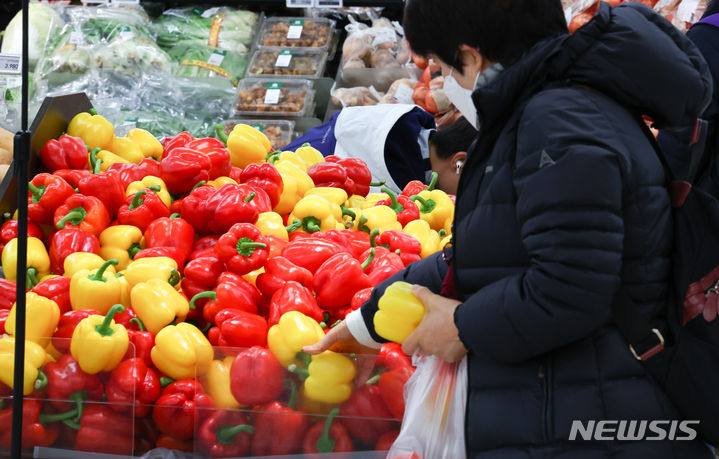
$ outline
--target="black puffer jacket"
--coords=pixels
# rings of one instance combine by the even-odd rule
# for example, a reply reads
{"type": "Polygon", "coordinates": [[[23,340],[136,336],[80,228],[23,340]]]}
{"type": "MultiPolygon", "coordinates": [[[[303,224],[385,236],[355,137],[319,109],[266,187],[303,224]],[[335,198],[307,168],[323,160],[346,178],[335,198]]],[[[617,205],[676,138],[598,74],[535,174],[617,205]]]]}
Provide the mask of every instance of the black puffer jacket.
{"type": "MultiPolygon", "coordinates": [[[[481,123],[480,137],[465,166],[460,183],[455,218],[454,265],[455,283],[462,302],[454,316],[462,341],[469,350],[469,386],[466,439],[469,458],[709,458],[711,453],[700,441],[602,441],[592,442],[568,441],[572,420],[642,420],[677,419],[677,414],[668,399],[629,352],[626,342],[611,322],[611,303],[621,283],[627,286],[636,305],[653,321],[664,317],[672,234],[670,208],[663,169],[631,111],[651,116],[661,126],[688,126],[705,108],[712,94],[706,64],[692,45],[667,22],[639,3],[612,8],[603,3],[595,19],[571,36],[560,36],[540,42],[491,84],[474,92],[481,123]]],[[[381,285],[361,311],[373,339],[372,317],[384,286],[401,278],[426,285],[438,293],[446,268],[438,255],[414,265],[381,285]]]]}

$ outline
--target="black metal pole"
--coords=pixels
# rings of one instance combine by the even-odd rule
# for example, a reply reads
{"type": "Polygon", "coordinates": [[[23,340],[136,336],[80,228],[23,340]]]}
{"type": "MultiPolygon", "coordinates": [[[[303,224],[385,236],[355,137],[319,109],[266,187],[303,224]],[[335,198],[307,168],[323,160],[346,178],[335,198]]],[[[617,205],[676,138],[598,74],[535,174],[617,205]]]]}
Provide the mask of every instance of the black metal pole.
{"type": "Polygon", "coordinates": [[[27,203],[28,183],[27,179],[31,134],[28,129],[28,53],[29,11],[28,0],[22,0],[23,25],[22,46],[22,94],[21,117],[21,130],[16,133],[14,140],[14,173],[17,179],[18,239],[16,290],[16,320],[13,399],[13,412],[11,458],[21,459],[22,449],[23,402],[26,308],[26,282],[28,210],[27,203]]]}

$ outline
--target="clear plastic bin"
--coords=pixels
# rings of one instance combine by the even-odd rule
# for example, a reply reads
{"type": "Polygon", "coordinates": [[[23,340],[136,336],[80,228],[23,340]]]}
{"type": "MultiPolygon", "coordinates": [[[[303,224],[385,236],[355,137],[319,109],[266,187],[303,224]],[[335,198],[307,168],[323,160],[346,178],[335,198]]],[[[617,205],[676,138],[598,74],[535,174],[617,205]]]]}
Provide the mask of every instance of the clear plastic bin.
{"type": "Polygon", "coordinates": [[[252,78],[246,78],[241,81],[238,86],[236,109],[236,114],[247,116],[278,116],[301,117],[311,113],[314,94],[312,83],[308,80],[292,79],[279,79],[275,80],[252,78]]]}
{"type": "Polygon", "coordinates": [[[276,76],[287,77],[318,78],[323,74],[327,59],[327,54],[324,50],[305,48],[301,49],[283,48],[259,48],[253,55],[247,73],[248,76],[276,76]]]}
{"type": "Polygon", "coordinates": [[[257,44],[264,47],[295,47],[328,48],[335,25],[334,21],[324,18],[308,18],[277,17],[266,19],[262,26],[257,44]]]}

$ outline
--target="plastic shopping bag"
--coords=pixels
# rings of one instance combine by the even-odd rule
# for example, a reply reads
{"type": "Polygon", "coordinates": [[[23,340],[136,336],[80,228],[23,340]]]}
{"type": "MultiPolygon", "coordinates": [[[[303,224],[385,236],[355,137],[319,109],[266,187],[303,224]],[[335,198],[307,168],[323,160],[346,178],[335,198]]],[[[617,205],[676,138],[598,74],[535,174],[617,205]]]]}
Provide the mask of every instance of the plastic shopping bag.
{"type": "Polygon", "coordinates": [[[448,363],[435,357],[415,354],[413,360],[416,370],[405,386],[404,392],[405,402],[405,411],[400,432],[389,452],[388,459],[399,457],[417,457],[425,459],[462,459],[466,458],[464,431],[465,433],[465,413],[467,394],[467,357],[456,363],[448,363]]]}

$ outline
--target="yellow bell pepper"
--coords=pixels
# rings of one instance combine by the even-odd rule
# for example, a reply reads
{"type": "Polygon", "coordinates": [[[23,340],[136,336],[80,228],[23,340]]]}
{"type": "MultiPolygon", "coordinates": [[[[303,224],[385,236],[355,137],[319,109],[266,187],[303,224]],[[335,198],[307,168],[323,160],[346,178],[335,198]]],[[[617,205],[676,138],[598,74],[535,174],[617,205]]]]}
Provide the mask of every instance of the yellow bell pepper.
{"type": "Polygon", "coordinates": [[[46,353],[48,359],[52,359],[50,360],[55,361],[61,357],[62,353],[55,348],[52,342],[49,342],[47,346],[44,349],[46,353]]]}
{"type": "Polygon", "coordinates": [[[131,289],[130,285],[125,278],[124,271],[115,275],[120,285],[120,303],[127,308],[132,307],[131,300],[131,289]]]}
{"type": "Polygon", "coordinates": [[[359,206],[362,210],[370,208],[375,207],[378,202],[384,200],[389,199],[389,195],[385,193],[370,193],[359,206]]]}
{"type": "MultiPolygon", "coordinates": [[[[39,283],[38,278],[47,274],[50,270],[50,260],[49,255],[42,240],[30,236],[27,240],[27,288],[31,289],[39,283]]],[[[18,238],[13,238],[7,243],[3,249],[1,257],[3,272],[6,279],[12,281],[16,281],[18,242],[18,238]]]]}
{"type": "MultiPolygon", "coordinates": [[[[25,347],[23,393],[25,395],[30,395],[35,388],[36,384],[39,386],[43,383],[47,382],[45,377],[39,369],[46,363],[47,355],[44,349],[37,343],[30,341],[25,341],[25,347]]],[[[15,337],[7,336],[0,339],[0,381],[11,388],[14,388],[14,369],[15,337]]]]}
{"type": "Polygon", "coordinates": [[[397,220],[397,213],[388,206],[376,206],[371,208],[363,209],[357,213],[353,225],[354,229],[363,231],[370,233],[377,228],[381,231],[392,230],[402,230],[401,224],[397,220]]]}
{"type": "Polygon", "coordinates": [[[164,280],[156,279],[152,279],[136,284],[131,290],[131,302],[133,309],[144,324],[146,329],[155,335],[167,325],[184,321],[189,311],[189,303],[187,299],[164,280]]]}
{"type": "Polygon", "coordinates": [[[107,150],[94,149],[89,154],[89,162],[91,170],[95,173],[105,172],[111,164],[118,163],[124,163],[129,164],[130,162],[119,156],[107,150]]]}
{"type": "Polygon", "coordinates": [[[240,276],[254,286],[256,286],[256,282],[257,278],[260,274],[264,273],[265,271],[264,267],[262,267],[258,269],[246,274],[242,276],[240,276]]]}
{"type": "Polygon", "coordinates": [[[174,287],[180,282],[180,275],[177,269],[177,265],[176,261],[168,257],[150,257],[132,261],[125,269],[125,278],[132,288],[141,282],[145,282],[151,279],[159,279],[168,283],[174,287]]]}
{"type": "Polygon", "coordinates": [[[109,266],[115,265],[119,262],[115,259],[111,259],[106,261],[98,270],[81,270],[77,272],[72,276],[70,286],[70,299],[71,305],[74,310],[85,309],[93,309],[104,315],[109,311],[111,307],[121,301],[121,285],[115,274],[106,272],[109,266]]]}
{"type": "Polygon", "coordinates": [[[243,406],[235,400],[230,388],[230,369],[234,361],[234,357],[228,356],[221,360],[214,360],[211,362],[204,381],[204,386],[209,396],[213,399],[216,409],[238,409],[243,406]]]}
{"type": "Polygon", "coordinates": [[[73,333],[70,345],[70,351],[72,356],[78,363],[81,369],[87,373],[94,374],[104,371],[112,371],[122,360],[129,346],[129,337],[126,329],[123,325],[114,323],[113,317],[117,313],[126,311],[122,305],[116,304],[111,307],[105,316],[93,315],[84,319],[78,324],[73,333]]]}
{"type": "Polygon", "coordinates": [[[273,210],[282,216],[290,213],[296,204],[302,197],[298,190],[298,183],[296,178],[292,174],[280,173],[283,181],[283,190],[279,201],[273,210]]]}
{"type": "Polygon", "coordinates": [[[364,196],[357,195],[353,195],[348,198],[346,206],[349,208],[354,208],[361,209],[363,204],[365,203],[366,199],[364,196]]]}
{"type": "Polygon", "coordinates": [[[413,236],[419,240],[422,248],[420,255],[423,259],[424,258],[440,250],[440,238],[437,232],[431,229],[429,224],[424,220],[420,219],[409,222],[403,229],[404,232],[413,236]]]}
{"type": "Polygon", "coordinates": [[[300,229],[308,233],[313,233],[319,231],[326,231],[337,228],[337,223],[342,220],[342,211],[339,205],[332,203],[323,197],[314,195],[303,197],[296,205],[289,217],[290,227],[288,227],[288,231],[300,229]]]}
{"type": "Polygon", "coordinates": [[[284,151],[280,152],[275,152],[268,155],[267,161],[275,165],[279,162],[283,161],[290,163],[294,165],[301,170],[306,173],[309,169],[309,165],[300,157],[294,152],[290,151],[284,151]]]}
{"type": "Polygon", "coordinates": [[[451,245],[452,235],[448,235],[441,239],[440,244],[440,249],[444,249],[447,245],[451,245]]]}
{"type": "Polygon", "coordinates": [[[322,339],[325,335],[324,331],[317,321],[297,311],[290,311],[282,315],[278,323],[270,328],[268,335],[268,347],[280,363],[285,367],[296,362],[296,356],[301,351],[304,346],[312,345],[322,339]]]}
{"type": "Polygon", "coordinates": [[[126,197],[133,196],[138,192],[146,188],[149,188],[157,194],[157,195],[168,208],[169,209],[172,203],[172,199],[164,181],[161,178],[152,176],[147,176],[142,179],[143,180],[131,182],[126,189],[126,197]]]}
{"type": "Polygon", "coordinates": [[[346,191],[340,188],[328,187],[316,187],[309,190],[304,196],[321,196],[326,199],[332,203],[340,206],[344,206],[347,202],[348,198],[346,191]]]}
{"type": "Polygon", "coordinates": [[[56,277],[60,277],[59,275],[51,274],[47,274],[40,277],[39,282],[40,283],[46,280],[51,279],[56,277]]]}
{"type": "Polygon", "coordinates": [[[128,162],[136,164],[146,157],[145,156],[140,148],[131,139],[124,137],[113,137],[113,139],[109,150],[113,153],[128,161],[128,162]]]}
{"type": "Polygon", "coordinates": [[[114,259],[118,260],[117,270],[124,270],[138,252],[144,248],[143,232],[138,228],[131,225],[116,225],[109,227],[102,231],[99,237],[100,247],[100,254],[105,260],[114,259]]]}
{"type": "Polygon", "coordinates": [[[136,128],[129,131],[126,135],[127,138],[131,140],[134,144],[138,146],[144,157],[150,157],[159,161],[162,159],[163,151],[162,144],[149,132],[142,129],[136,128]]]}
{"type": "Polygon", "coordinates": [[[339,404],[349,399],[352,393],[352,381],[356,375],[356,369],[354,364],[347,356],[330,351],[326,351],[320,354],[313,356],[306,370],[289,367],[294,371],[302,375],[306,373],[307,377],[304,382],[304,394],[307,398],[319,402],[333,404],[339,404]]]}
{"type": "Polygon", "coordinates": [[[230,154],[231,162],[232,166],[243,168],[250,164],[259,164],[265,161],[266,156],[272,149],[271,143],[265,134],[245,124],[236,124],[227,138],[227,148],[230,154]]]}
{"type": "Polygon", "coordinates": [[[285,160],[277,161],[274,165],[281,174],[288,174],[293,176],[297,182],[297,192],[302,198],[310,189],[314,188],[314,183],[307,173],[293,163],[285,160]]]}
{"type": "Polygon", "coordinates": [[[151,352],[152,361],[158,369],[170,377],[177,380],[184,379],[193,379],[206,373],[213,359],[214,351],[210,343],[200,330],[188,323],[184,322],[175,325],[170,325],[162,329],[155,337],[155,345],[151,352]]]}
{"type": "Polygon", "coordinates": [[[420,218],[428,222],[433,230],[438,231],[444,228],[446,221],[453,216],[454,210],[454,205],[448,195],[444,192],[440,190],[435,190],[431,191],[425,190],[416,195],[410,197],[418,206],[420,210],[420,218]]]}
{"type": "Polygon", "coordinates": [[[275,235],[285,240],[289,240],[288,233],[281,216],[275,212],[264,212],[259,214],[258,219],[255,225],[261,232],[264,235],[275,235]]]}
{"type": "Polygon", "coordinates": [[[325,161],[324,157],[320,151],[314,148],[308,143],[304,143],[301,147],[295,150],[296,155],[300,158],[310,167],[315,164],[320,163],[325,161]]]}
{"type": "Polygon", "coordinates": [[[388,340],[401,344],[417,327],[423,319],[425,312],[424,304],[412,293],[412,285],[405,282],[398,281],[388,286],[378,303],[378,311],[374,314],[373,322],[378,335],[388,340]]]}
{"type": "Polygon", "coordinates": [[[80,137],[91,150],[96,148],[109,149],[112,143],[114,135],[114,126],[102,116],[98,115],[95,109],[92,109],[88,112],[83,112],[76,115],[70,122],[67,129],[67,134],[76,137],[80,137]]]}
{"type": "Polygon", "coordinates": [[[217,178],[206,183],[206,185],[214,187],[214,188],[218,189],[227,184],[237,184],[237,182],[233,179],[229,177],[223,176],[219,177],[217,177],[217,178]]]}
{"type": "MultiPolygon", "coordinates": [[[[55,333],[60,317],[60,309],[56,302],[52,300],[29,291],[26,295],[26,340],[32,341],[44,348],[50,343],[50,338],[55,333]]],[[[6,319],[5,329],[9,335],[16,335],[16,306],[14,303],[6,319]]]]}
{"type": "MultiPolygon", "coordinates": [[[[100,268],[104,264],[106,260],[99,255],[87,252],[76,252],[67,256],[64,261],[64,277],[72,278],[74,274],[81,270],[95,270],[100,268]]],[[[111,265],[106,268],[106,273],[115,275],[116,271],[114,266],[111,265]]]]}

